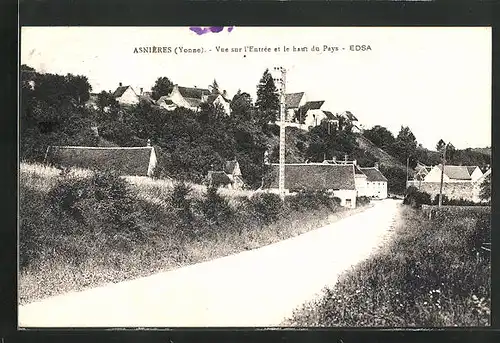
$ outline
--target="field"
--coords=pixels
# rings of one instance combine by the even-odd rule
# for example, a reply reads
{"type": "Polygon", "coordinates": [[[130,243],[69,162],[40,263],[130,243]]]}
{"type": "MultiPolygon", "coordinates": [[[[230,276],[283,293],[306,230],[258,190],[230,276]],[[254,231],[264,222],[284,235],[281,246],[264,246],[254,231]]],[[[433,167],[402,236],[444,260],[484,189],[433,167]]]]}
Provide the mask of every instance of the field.
{"type": "Polygon", "coordinates": [[[282,205],[277,196],[272,194],[221,189],[216,193],[210,193],[204,186],[192,184],[179,184],[166,180],[157,180],[140,177],[121,177],[82,170],[72,170],[67,173],[40,165],[22,163],[20,170],[19,285],[19,303],[23,304],[55,295],[139,277],[256,248],[298,235],[364,209],[347,210],[328,200],[311,197],[294,197],[282,205]]]}
{"type": "Polygon", "coordinates": [[[491,272],[489,247],[491,229],[490,213],[481,208],[475,207],[464,209],[448,209],[435,213],[431,220],[426,213],[403,206],[394,241],[370,259],[353,268],[342,276],[334,287],[325,289],[323,296],[297,309],[294,315],[286,321],[285,325],[296,326],[348,326],[397,327],[490,326],[491,293],[490,288],[491,272]]]}

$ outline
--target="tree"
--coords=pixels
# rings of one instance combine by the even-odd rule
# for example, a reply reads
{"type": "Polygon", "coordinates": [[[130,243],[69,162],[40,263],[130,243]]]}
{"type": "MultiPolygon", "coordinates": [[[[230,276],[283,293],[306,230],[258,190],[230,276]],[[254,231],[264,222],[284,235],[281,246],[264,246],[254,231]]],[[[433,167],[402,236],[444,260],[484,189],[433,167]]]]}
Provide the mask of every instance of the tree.
{"type": "Polygon", "coordinates": [[[386,128],[380,125],[376,125],[370,129],[363,132],[363,135],[372,142],[378,147],[382,149],[385,149],[393,144],[395,141],[394,135],[386,128]]]}
{"type": "Polygon", "coordinates": [[[210,85],[209,86],[210,89],[213,94],[221,94],[219,87],[219,86],[216,80],[214,79],[213,83],[210,85]]]}
{"type": "Polygon", "coordinates": [[[409,127],[402,126],[394,142],[388,150],[395,157],[402,163],[406,164],[408,158],[410,158],[409,166],[414,169],[416,165],[417,146],[417,142],[415,137],[409,127]]]}
{"type": "Polygon", "coordinates": [[[436,151],[441,152],[441,154],[444,150],[444,146],[445,148],[446,144],[443,139],[440,139],[437,144],[436,147],[436,151]]]}
{"type": "Polygon", "coordinates": [[[230,104],[231,112],[231,116],[237,120],[248,121],[252,119],[253,106],[251,96],[247,93],[239,90],[234,96],[230,104]]]}
{"type": "Polygon", "coordinates": [[[173,89],[174,85],[170,80],[168,77],[159,77],[156,81],[154,86],[152,88],[152,97],[154,100],[158,100],[161,96],[167,95],[171,93],[173,89]]]}
{"type": "Polygon", "coordinates": [[[86,76],[78,75],[67,74],[65,78],[66,79],[67,89],[68,95],[76,100],[78,104],[82,104],[86,102],[90,99],[90,92],[92,88],[86,76]]]}
{"type": "Polygon", "coordinates": [[[275,122],[277,119],[277,115],[279,110],[280,104],[279,96],[278,91],[275,85],[271,74],[268,69],[266,69],[257,87],[257,98],[255,103],[258,113],[258,121],[262,126],[270,122],[275,122]]]}
{"type": "Polygon", "coordinates": [[[102,91],[98,94],[96,104],[98,108],[102,111],[107,111],[107,109],[117,109],[119,105],[117,101],[110,92],[102,91]]]}
{"type": "Polygon", "coordinates": [[[481,200],[490,200],[491,198],[491,174],[488,174],[480,185],[480,192],[479,196],[481,200]]]}

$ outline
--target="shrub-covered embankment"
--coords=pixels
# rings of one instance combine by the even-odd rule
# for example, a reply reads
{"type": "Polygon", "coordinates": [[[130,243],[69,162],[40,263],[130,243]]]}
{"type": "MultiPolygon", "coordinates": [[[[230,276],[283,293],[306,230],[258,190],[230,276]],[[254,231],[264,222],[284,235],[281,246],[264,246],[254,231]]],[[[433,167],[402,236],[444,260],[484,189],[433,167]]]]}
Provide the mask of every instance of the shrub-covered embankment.
{"type": "Polygon", "coordinates": [[[414,326],[422,327],[463,326],[485,326],[490,325],[491,294],[490,289],[491,271],[489,246],[491,229],[490,214],[480,207],[470,207],[466,210],[443,209],[434,213],[431,220],[424,212],[408,207],[403,207],[400,220],[395,228],[396,232],[395,239],[391,245],[373,257],[345,273],[334,287],[326,290],[321,298],[305,305],[296,311],[293,317],[287,320],[285,325],[300,326],[375,326],[398,327],[414,326]]]}
{"type": "Polygon", "coordinates": [[[208,260],[273,243],[311,230],[353,212],[340,207],[337,200],[322,194],[300,194],[288,197],[283,203],[276,194],[210,189],[197,185],[134,177],[123,178],[110,172],[60,171],[42,166],[22,164],[20,175],[20,265],[19,292],[21,304],[58,294],[147,275],[184,265],[208,260]]]}

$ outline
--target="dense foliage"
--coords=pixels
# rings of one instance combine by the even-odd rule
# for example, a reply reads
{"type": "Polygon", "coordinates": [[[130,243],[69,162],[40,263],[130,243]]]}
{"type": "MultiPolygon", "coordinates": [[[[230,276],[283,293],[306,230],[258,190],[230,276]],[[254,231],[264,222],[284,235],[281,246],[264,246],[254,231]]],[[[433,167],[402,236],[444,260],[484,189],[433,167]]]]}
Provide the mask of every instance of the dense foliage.
{"type": "MultiPolygon", "coordinates": [[[[203,104],[196,113],[183,107],[170,111],[153,104],[143,97],[137,105],[119,105],[112,93],[103,91],[90,99],[91,86],[85,76],[42,74],[27,66],[21,66],[21,158],[28,161],[43,161],[48,145],[73,145],[96,146],[106,144],[121,146],[144,146],[149,139],[158,150],[159,176],[200,183],[205,179],[209,170],[222,170],[225,161],[236,159],[240,165],[246,185],[252,188],[260,187],[269,168],[264,162],[264,155],[267,150],[270,163],[277,163],[279,154],[279,127],[273,123],[277,118],[279,107],[278,91],[270,72],[266,69],[257,87],[257,98],[254,103],[249,93],[240,90],[235,94],[230,104],[231,114],[227,115],[220,105],[203,104]],[[85,106],[89,99],[95,105],[85,106]],[[92,128],[98,128],[97,136],[92,128]]],[[[286,163],[320,162],[331,158],[356,160],[361,167],[373,166],[378,160],[372,152],[360,148],[357,142],[357,133],[352,132],[352,126],[347,120],[340,120],[338,124],[326,121],[308,131],[288,127],[286,131],[287,150],[286,163]]],[[[427,150],[419,146],[409,127],[402,127],[395,138],[387,128],[377,125],[362,134],[405,165],[408,158],[411,169],[419,161],[428,165],[437,164],[441,158],[440,153],[427,150]]],[[[449,164],[456,163],[471,165],[489,164],[489,156],[478,151],[466,150],[455,150],[449,145],[446,156],[449,164]]],[[[380,169],[388,180],[389,192],[402,194],[405,188],[406,169],[390,165],[381,165],[380,169]]],[[[152,88],[155,99],[170,92],[174,83],[166,77],[159,77],[152,88]]],[[[210,91],[221,94],[215,79],[210,91]]]]}
{"type": "Polygon", "coordinates": [[[491,229],[490,212],[473,206],[468,210],[461,209],[448,214],[448,210],[438,211],[434,219],[429,219],[421,213],[408,208],[403,209],[401,217],[394,229],[397,234],[391,244],[340,277],[338,283],[333,287],[328,288],[322,296],[298,309],[291,318],[284,323],[286,326],[357,327],[439,327],[462,326],[488,326],[491,322],[491,258],[489,250],[481,248],[490,242],[491,229]]]}

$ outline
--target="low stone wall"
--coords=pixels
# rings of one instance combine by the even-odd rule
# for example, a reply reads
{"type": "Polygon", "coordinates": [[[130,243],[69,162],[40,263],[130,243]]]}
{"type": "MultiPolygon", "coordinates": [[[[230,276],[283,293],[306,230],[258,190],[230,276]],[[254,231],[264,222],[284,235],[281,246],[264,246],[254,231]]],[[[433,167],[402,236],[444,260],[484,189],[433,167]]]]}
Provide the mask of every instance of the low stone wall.
{"type": "MultiPolygon", "coordinates": [[[[463,199],[475,201],[477,198],[477,194],[476,196],[477,189],[472,182],[457,182],[455,183],[443,183],[443,194],[450,199],[463,199]]],[[[413,186],[419,189],[419,190],[430,194],[432,199],[439,194],[440,188],[440,182],[430,182],[408,181],[408,186],[413,186]]]]}

